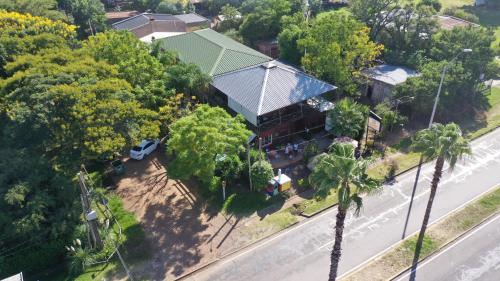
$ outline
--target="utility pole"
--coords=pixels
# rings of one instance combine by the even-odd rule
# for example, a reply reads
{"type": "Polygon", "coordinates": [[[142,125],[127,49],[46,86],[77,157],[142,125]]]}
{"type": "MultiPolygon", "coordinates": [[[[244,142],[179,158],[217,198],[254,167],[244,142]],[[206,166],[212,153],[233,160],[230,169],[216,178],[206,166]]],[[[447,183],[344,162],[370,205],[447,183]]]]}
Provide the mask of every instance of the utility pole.
{"type": "Polygon", "coordinates": [[[89,198],[89,194],[85,183],[85,179],[82,173],[78,172],[78,178],[79,184],[82,196],[82,201],[84,209],[84,216],[89,226],[93,246],[98,249],[103,249],[103,242],[100,236],[98,229],[97,220],[97,216],[96,212],[91,210],[91,203],[89,198]]]}
{"type": "Polygon", "coordinates": [[[251,167],[250,150],[250,143],[248,140],[247,145],[247,156],[248,166],[249,182],[250,186],[250,190],[253,190],[252,182],[251,167]]]}

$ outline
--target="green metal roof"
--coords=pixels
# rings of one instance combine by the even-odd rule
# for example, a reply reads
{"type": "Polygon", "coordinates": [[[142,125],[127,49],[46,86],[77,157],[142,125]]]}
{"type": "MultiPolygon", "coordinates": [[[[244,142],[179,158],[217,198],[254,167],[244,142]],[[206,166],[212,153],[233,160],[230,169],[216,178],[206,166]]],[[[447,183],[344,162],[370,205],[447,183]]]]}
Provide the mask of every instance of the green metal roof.
{"type": "Polygon", "coordinates": [[[215,76],[265,62],[270,61],[271,58],[226,36],[209,29],[203,29],[197,31],[165,38],[159,40],[164,48],[177,51],[181,60],[188,63],[193,63],[199,66],[201,70],[210,75],[215,76]]]}

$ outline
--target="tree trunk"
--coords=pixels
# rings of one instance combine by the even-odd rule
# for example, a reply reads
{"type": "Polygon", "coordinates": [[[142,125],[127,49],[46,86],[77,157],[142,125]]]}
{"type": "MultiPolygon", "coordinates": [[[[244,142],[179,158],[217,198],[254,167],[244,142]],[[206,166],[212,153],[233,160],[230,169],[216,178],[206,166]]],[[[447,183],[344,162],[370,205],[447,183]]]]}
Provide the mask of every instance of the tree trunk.
{"type": "Polygon", "coordinates": [[[437,190],[438,185],[440,181],[442,175],[444,163],[444,159],[441,155],[437,160],[435,166],[433,177],[431,184],[431,190],[424,217],[421,228],[416,245],[415,250],[414,258],[412,264],[410,279],[412,281],[414,281],[416,277],[416,272],[418,264],[419,258],[423,243],[425,232],[428,225],[429,220],[432,207],[433,203],[437,190]]]}
{"type": "Polygon", "coordinates": [[[331,263],[330,268],[329,281],[335,281],[337,277],[338,265],[340,260],[341,254],[341,245],[343,237],[344,223],[346,215],[346,210],[342,208],[339,203],[338,208],[338,212],[336,216],[335,239],[334,247],[331,253],[331,263]]]}

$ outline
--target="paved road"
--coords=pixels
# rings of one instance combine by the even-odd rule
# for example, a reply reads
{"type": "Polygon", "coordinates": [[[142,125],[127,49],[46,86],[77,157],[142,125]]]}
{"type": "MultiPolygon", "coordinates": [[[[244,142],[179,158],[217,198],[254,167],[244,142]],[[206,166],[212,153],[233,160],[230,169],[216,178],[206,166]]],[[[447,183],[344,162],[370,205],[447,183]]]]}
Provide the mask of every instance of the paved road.
{"type": "MultiPolygon", "coordinates": [[[[420,264],[417,270],[417,280],[436,281],[496,281],[500,280],[500,216],[496,216],[457,241],[444,249],[436,255],[426,260],[420,264]]],[[[409,272],[396,280],[401,281],[409,280],[409,272]]]]}
{"type": "MultiPolygon", "coordinates": [[[[252,247],[220,261],[188,279],[195,281],[220,281],[224,280],[269,281],[285,280],[290,281],[327,280],[329,265],[329,253],[332,248],[336,209],[332,209],[299,224],[289,230],[252,247]]],[[[414,171],[398,178],[398,182],[393,185],[386,185],[380,194],[365,198],[365,206],[360,217],[356,217],[351,213],[347,216],[343,248],[343,254],[339,270],[341,275],[350,272],[401,240],[415,174],[414,171]]],[[[474,155],[458,163],[454,171],[445,173],[434,204],[430,222],[433,222],[500,184],[500,130],[497,130],[473,142],[472,148],[474,155]]],[[[428,195],[433,164],[428,164],[423,166],[420,182],[416,194],[407,234],[411,234],[417,232],[421,223],[428,195]]]]}

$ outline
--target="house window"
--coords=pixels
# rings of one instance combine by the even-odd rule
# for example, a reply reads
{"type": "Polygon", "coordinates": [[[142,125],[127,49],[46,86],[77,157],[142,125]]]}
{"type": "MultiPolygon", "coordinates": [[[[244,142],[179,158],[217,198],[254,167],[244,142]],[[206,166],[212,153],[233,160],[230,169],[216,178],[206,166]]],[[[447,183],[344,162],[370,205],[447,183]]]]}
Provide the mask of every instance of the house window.
{"type": "Polygon", "coordinates": [[[262,145],[265,146],[272,144],[272,134],[269,134],[269,135],[262,137],[262,145]]]}

